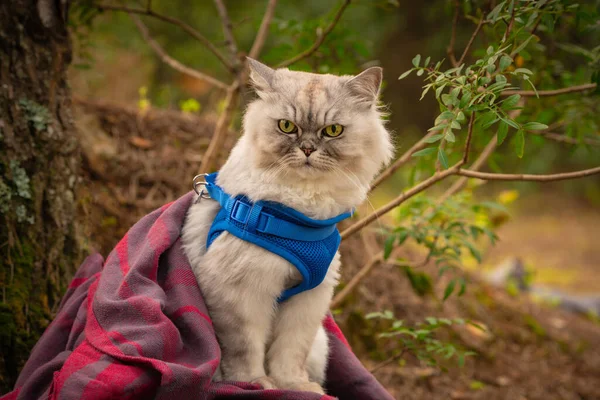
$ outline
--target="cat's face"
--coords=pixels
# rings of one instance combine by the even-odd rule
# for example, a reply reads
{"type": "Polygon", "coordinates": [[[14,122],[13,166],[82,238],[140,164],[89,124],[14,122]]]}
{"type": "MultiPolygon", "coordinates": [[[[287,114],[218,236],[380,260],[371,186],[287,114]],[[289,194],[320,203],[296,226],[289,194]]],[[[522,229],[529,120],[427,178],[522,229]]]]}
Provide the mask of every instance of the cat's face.
{"type": "Polygon", "coordinates": [[[384,126],[376,106],[377,96],[381,80],[381,69],[376,67],[368,69],[356,77],[325,75],[290,71],[286,69],[275,70],[250,59],[251,78],[259,98],[249,105],[244,118],[244,130],[248,140],[247,145],[256,167],[264,169],[266,178],[289,179],[316,179],[334,182],[353,180],[367,186],[384,163],[388,163],[392,156],[392,147],[389,134],[384,126]]]}

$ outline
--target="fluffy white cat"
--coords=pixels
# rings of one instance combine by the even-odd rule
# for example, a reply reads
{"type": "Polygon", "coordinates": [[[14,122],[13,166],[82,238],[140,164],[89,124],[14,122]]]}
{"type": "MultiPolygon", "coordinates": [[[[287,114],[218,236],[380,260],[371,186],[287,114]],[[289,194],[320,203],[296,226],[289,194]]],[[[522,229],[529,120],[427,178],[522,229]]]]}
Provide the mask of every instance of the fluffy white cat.
{"type": "MultiPolygon", "coordinates": [[[[377,98],[382,78],[382,69],[374,66],[355,76],[339,76],[290,71],[286,69],[274,70],[250,58],[250,77],[259,97],[248,105],[243,122],[243,133],[218,175],[217,184],[232,196],[243,194],[253,201],[266,200],[281,203],[315,219],[328,219],[350,210],[365,200],[370,183],[382,166],[390,161],[393,151],[391,140],[378,111],[377,98]]],[[[337,283],[341,257],[337,253],[323,282],[313,289],[302,292],[278,305],[277,298],[286,289],[298,284],[301,277],[294,265],[269,251],[224,232],[206,249],[208,231],[220,207],[215,200],[203,199],[190,208],[183,230],[184,247],[208,307],[222,351],[219,379],[258,382],[266,388],[278,388],[323,393],[328,353],[327,337],[321,326],[337,283]]]]}

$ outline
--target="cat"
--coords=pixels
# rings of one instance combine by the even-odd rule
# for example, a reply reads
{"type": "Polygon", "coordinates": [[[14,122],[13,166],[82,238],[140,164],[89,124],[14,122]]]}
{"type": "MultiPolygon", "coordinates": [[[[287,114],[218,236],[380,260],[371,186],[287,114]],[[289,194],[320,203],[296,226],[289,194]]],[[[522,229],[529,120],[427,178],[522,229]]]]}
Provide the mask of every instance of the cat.
{"type": "MultiPolygon", "coordinates": [[[[372,180],[378,172],[393,157],[393,146],[377,103],[382,77],[382,68],[370,67],[357,76],[340,76],[274,69],[249,58],[250,80],[258,97],[247,106],[243,120],[243,133],[219,173],[216,183],[232,196],[243,194],[253,201],[266,200],[280,203],[315,219],[327,219],[351,210],[365,200],[372,180]]],[[[340,256],[336,254],[322,283],[310,290],[302,292],[278,305],[277,298],[285,289],[297,285],[301,279],[299,272],[291,263],[269,251],[224,232],[206,249],[208,231],[220,207],[215,200],[201,199],[190,208],[182,232],[183,245],[205,299],[222,352],[220,370],[215,379],[260,383],[265,389],[276,388],[323,393],[328,354],[327,337],[321,325],[326,314],[339,276],[340,256]]]]}

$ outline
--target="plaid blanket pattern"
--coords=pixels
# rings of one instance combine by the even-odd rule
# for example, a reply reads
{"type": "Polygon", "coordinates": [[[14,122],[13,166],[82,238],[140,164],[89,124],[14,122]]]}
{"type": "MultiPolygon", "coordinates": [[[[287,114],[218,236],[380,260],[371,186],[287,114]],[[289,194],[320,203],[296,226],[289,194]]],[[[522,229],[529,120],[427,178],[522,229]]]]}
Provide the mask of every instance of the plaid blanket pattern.
{"type": "Polygon", "coordinates": [[[322,396],[314,393],[277,390],[263,390],[259,385],[241,382],[213,382],[212,378],[220,361],[220,351],[210,318],[195,278],[181,245],[180,234],[186,213],[194,198],[191,192],[174,202],[168,204],[148,215],[135,224],[105,260],[98,254],[88,257],[78,270],[62,300],[57,316],[39,340],[20,375],[14,390],[0,399],[177,399],[282,399],[295,400],[328,399],[391,399],[390,395],[364,368],[352,352],[342,333],[329,315],[323,322],[330,338],[331,355],[327,378],[328,395],[322,396]]]}

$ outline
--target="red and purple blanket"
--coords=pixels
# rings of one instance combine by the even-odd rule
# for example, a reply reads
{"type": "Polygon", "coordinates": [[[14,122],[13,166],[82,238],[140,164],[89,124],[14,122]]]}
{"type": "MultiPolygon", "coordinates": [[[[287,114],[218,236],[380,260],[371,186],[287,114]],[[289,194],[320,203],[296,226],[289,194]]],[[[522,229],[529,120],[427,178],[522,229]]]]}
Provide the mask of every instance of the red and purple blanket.
{"type": "Polygon", "coordinates": [[[349,347],[343,335],[330,316],[323,322],[330,338],[330,356],[326,389],[330,396],[321,396],[315,393],[278,390],[263,390],[259,385],[241,382],[213,382],[212,378],[220,361],[220,351],[210,318],[194,275],[182,249],[180,235],[186,213],[193,199],[192,192],[146,216],[134,225],[111,253],[106,261],[98,254],[88,257],[78,270],[62,301],[57,316],[39,340],[18,379],[15,390],[0,399],[150,399],[287,399],[291,400],[330,399],[334,396],[343,399],[391,399],[390,395],[364,368],[349,347]]]}

